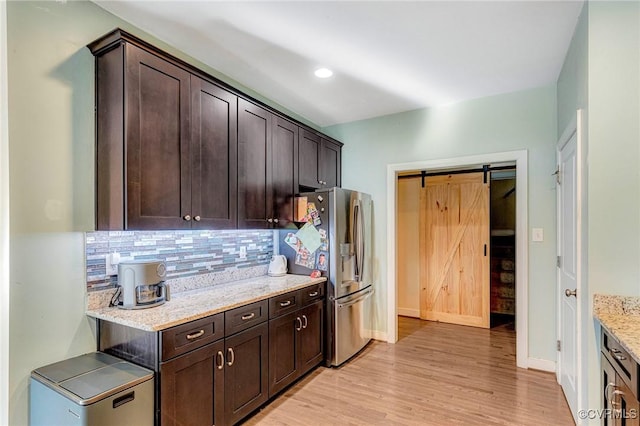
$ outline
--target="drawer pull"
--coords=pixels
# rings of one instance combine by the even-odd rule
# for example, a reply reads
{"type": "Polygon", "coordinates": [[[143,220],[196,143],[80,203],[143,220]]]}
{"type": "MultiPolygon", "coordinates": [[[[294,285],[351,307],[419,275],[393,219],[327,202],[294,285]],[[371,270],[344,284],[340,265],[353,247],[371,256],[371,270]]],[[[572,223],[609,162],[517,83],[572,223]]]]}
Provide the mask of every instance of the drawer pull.
{"type": "Polygon", "coordinates": [[[621,354],[620,350],[614,349],[613,348],[609,350],[609,351],[612,356],[619,361],[623,361],[627,359],[625,356],[621,355],[621,354]]]}
{"type": "Polygon", "coordinates": [[[284,302],[280,302],[280,307],[286,307],[292,304],[291,300],[288,300],[284,302]]]}
{"type": "Polygon", "coordinates": [[[309,297],[314,297],[318,296],[319,292],[318,291],[314,291],[316,292],[309,293],[309,297]]]}
{"type": "Polygon", "coordinates": [[[253,312],[249,313],[251,314],[244,315],[240,318],[244,321],[249,320],[255,317],[255,313],[253,312]]]}
{"type": "Polygon", "coordinates": [[[224,366],[224,355],[222,351],[218,351],[217,354],[217,368],[220,370],[222,370],[224,366]]]}
{"type": "Polygon", "coordinates": [[[204,335],[205,331],[203,330],[199,330],[199,331],[195,333],[189,334],[186,336],[187,340],[193,340],[198,338],[204,335]]]}

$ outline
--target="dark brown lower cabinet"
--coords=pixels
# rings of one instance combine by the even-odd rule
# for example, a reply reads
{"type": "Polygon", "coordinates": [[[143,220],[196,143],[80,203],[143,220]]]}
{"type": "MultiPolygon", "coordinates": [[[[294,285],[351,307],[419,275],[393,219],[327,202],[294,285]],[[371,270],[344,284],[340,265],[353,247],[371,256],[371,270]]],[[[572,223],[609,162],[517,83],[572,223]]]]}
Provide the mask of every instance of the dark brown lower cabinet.
{"type": "Polygon", "coordinates": [[[320,363],[323,359],[324,351],[324,301],[319,301],[302,309],[300,313],[303,324],[303,329],[300,335],[299,350],[300,368],[300,374],[303,375],[320,363]]]}
{"type": "Polygon", "coordinates": [[[601,337],[601,374],[603,390],[602,395],[602,406],[604,410],[600,416],[602,424],[606,426],[635,426],[640,425],[640,404],[638,400],[639,372],[639,365],[631,356],[603,327],[601,337]]]}
{"type": "Polygon", "coordinates": [[[274,395],[322,362],[324,345],[324,282],[233,309],[156,332],[147,331],[98,319],[98,349],[156,371],[156,426],[198,425],[234,425],[262,406],[274,395]]]}
{"type": "Polygon", "coordinates": [[[162,425],[191,425],[195,426],[208,425],[224,425],[224,369],[219,368],[223,360],[220,356],[224,350],[224,341],[221,340],[160,364],[161,396],[162,415],[161,420],[162,425]]]}
{"type": "Polygon", "coordinates": [[[317,365],[322,361],[324,336],[323,331],[323,301],[319,301],[292,313],[269,320],[269,395],[273,396],[317,365]]]}
{"type": "Polygon", "coordinates": [[[225,424],[234,424],[259,407],[268,400],[268,326],[265,322],[260,324],[225,339],[225,345],[226,359],[224,385],[225,413],[225,424]]]}

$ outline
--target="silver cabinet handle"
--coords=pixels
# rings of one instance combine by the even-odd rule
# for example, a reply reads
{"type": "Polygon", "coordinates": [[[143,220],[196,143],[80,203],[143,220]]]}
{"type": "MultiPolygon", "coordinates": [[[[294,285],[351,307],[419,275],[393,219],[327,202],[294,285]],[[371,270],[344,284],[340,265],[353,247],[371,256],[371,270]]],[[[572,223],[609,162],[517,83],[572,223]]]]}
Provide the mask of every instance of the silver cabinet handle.
{"type": "Polygon", "coordinates": [[[616,389],[613,392],[612,398],[610,401],[612,407],[615,406],[620,405],[620,403],[615,401],[614,400],[617,395],[621,395],[624,396],[624,392],[620,390],[616,389]]]}
{"type": "Polygon", "coordinates": [[[195,221],[200,221],[201,219],[202,218],[198,215],[197,214],[194,218],[195,221]]]}
{"type": "Polygon", "coordinates": [[[230,367],[231,366],[232,366],[235,360],[235,355],[233,349],[234,348],[228,348],[227,351],[229,356],[228,357],[227,365],[230,367]],[[229,359],[230,357],[230,361],[229,359]]]}
{"type": "Polygon", "coordinates": [[[309,293],[309,297],[314,297],[318,296],[319,292],[318,291],[314,291],[316,292],[309,293]]]}
{"type": "Polygon", "coordinates": [[[224,366],[224,355],[222,351],[218,351],[216,355],[217,361],[217,368],[220,370],[222,370],[224,366]]]}
{"type": "Polygon", "coordinates": [[[275,223],[279,223],[279,219],[278,218],[274,218],[273,221],[275,223]]]}
{"type": "Polygon", "coordinates": [[[296,321],[297,325],[296,326],[296,331],[301,331],[302,327],[302,321],[299,316],[298,318],[297,316],[296,321]]]}
{"type": "Polygon", "coordinates": [[[577,297],[576,294],[577,294],[577,290],[575,288],[574,290],[566,289],[565,291],[565,295],[566,297],[570,297],[572,296],[577,297]]]}
{"type": "Polygon", "coordinates": [[[610,354],[616,359],[619,361],[623,361],[627,359],[627,357],[623,356],[619,350],[615,349],[609,349],[610,354]]]}
{"type": "Polygon", "coordinates": [[[182,218],[186,221],[190,221],[191,220],[191,216],[190,215],[186,215],[182,218]]]}
{"type": "Polygon", "coordinates": [[[604,391],[604,399],[610,403],[612,402],[612,400],[609,395],[609,388],[611,387],[615,389],[615,383],[611,382],[609,382],[605,388],[604,391]]]}
{"type": "Polygon", "coordinates": [[[288,300],[284,302],[280,302],[280,307],[285,307],[291,305],[291,300],[288,300]]]}
{"type": "Polygon", "coordinates": [[[251,314],[244,315],[240,318],[244,321],[245,320],[249,320],[255,317],[255,313],[253,312],[249,313],[251,314]]]}
{"type": "Polygon", "coordinates": [[[271,218],[267,218],[267,222],[269,223],[273,223],[273,219],[271,218]]]}
{"type": "Polygon", "coordinates": [[[302,319],[303,319],[302,326],[303,329],[306,329],[308,324],[308,320],[305,314],[304,316],[303,314],[302,319]]]}
{"type": "Polygon", "coordinates": [[[189,333],[186,337],[187,340],[191,340],[196,339],[202,336],[205,332],[204,330],[198,330],[200,331],[190,334],[189,333]]]}

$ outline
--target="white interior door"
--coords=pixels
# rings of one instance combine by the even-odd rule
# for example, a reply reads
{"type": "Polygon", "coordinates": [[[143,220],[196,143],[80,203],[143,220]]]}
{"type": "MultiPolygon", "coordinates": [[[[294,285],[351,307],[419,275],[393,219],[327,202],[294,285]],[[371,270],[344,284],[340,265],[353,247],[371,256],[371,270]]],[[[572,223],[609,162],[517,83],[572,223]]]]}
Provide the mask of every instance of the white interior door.
{"type": "Polygon", "coordinates": [[[577,145],[577,135],[574,131],[564,144],[559,145],[558,164],[558,246],[559,332],[560,346],[558,360],[558,378],[574,418],[577,422],[579,383],[579,356],[578,297],[583,297],[579,288],[578,269],[578,209],[577,170],[578,166],[577,145]]]}

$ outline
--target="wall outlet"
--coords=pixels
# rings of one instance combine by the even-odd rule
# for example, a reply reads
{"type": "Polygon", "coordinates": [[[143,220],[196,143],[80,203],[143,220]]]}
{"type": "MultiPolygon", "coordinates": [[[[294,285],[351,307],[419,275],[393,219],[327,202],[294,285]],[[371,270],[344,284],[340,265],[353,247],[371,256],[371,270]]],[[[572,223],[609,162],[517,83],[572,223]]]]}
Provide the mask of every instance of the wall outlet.
{"type": "Polygon", "coordinates": [[[120,262],[120,254],[116,252],[111,253],[107,254],[105,268],[106,266],[106,275],[117,275],[118,271],[118,265],[120,262]]]}
{"type": "Polygon", "coordinates": [[[247,255],[247,247],[245,246],[241,246],[239,250],[239,255],[240,259],[246,259],[247,255]]]}

